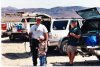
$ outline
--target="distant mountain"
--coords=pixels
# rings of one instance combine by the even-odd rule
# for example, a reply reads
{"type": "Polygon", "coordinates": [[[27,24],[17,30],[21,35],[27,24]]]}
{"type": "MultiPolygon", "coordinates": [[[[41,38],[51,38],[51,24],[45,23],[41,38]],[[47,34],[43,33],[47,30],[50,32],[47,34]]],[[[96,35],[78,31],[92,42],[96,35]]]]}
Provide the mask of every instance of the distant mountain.
{"type": "MultiPolygon", "coordinates": [[[[2,15],[4,15],[6,13],[14,13],[22,11],[25,12],[40,12],[48,14],[53,17],[56,18],[61,18],[65,17],[68,18],[73,17],[74,18],[75,17],[80,18],[80,16],[76,14],[75,10],[76,11],[84,9],[87,9],[89,7],[75,6],[71,6],[67,7],[56,7],[48,9],[44,8],[27,8],[19,9],[12,7],[10,7],[2,8],[1,12],[2,10],[2,15]]],[[[98,7],[99,12],[100,11],[100,7],[98,7]]]]}
{"type": "Polygon", "coordinates": [[[17,8],[9,6],[7,7],[3,7],[3,9],[12,10],[17,10],[17,8]]]}
{"type": "Polygon", "coordinates": [[[3,12],[1,12],[3,16],[5,13],[15,13],[18,9],[14,7],[8,6],[9,7],[5,7],[1,8],[1,11],[3,12]]]}

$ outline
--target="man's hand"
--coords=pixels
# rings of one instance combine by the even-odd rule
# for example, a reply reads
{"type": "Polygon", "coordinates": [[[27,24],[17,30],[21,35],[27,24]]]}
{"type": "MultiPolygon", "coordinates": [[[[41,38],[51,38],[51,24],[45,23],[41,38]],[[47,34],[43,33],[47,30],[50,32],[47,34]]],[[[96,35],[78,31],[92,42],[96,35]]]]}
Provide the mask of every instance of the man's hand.
{"type": "Polygon", "coordinates": [[[74,33],[70,33],[71,36],[75,36],[75,34],[74,33]]]}
{"type": "Polygon", "coordinates": [[[43,42],[45,40],[43,39],[39,39],[39,42],[43,42]]]}

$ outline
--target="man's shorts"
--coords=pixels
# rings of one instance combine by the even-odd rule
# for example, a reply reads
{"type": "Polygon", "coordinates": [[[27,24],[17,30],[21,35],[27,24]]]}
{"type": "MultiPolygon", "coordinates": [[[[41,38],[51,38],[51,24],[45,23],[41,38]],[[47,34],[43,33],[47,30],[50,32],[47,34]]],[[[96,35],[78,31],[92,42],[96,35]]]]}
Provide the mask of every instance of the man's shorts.
{"type": "Polygon", "coordinates": [[[75,53],[77,51],[77,47],[76,46],[68,45],[67,48],[67,52],[75,53]]]}

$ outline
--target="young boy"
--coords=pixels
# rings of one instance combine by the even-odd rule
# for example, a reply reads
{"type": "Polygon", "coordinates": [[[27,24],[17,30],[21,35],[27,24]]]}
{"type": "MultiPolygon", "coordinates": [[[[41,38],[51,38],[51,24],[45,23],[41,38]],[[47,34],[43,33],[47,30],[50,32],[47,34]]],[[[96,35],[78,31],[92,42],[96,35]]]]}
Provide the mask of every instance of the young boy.
{"type": "Polygon", "coordinates": [[[39,44],[39,49],[38,50],[40,62],[40,66],[44,66],[47,62],[46,57],[47,48],[47,44],[46,41],[44,41],[39,44]]]}

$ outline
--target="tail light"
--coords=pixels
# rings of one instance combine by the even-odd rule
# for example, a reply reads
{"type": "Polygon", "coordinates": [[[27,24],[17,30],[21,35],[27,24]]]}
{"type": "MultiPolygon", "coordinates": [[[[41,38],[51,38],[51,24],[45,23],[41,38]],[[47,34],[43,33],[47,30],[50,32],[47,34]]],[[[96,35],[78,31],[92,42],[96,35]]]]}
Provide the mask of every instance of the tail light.
{"type": "Polygon", "coordinates": [[[17,30],[18,32],[22,32],[22,30],[17,30]]]}
{"type": "Polygon", "coordinates": [[[2,30],[6,30],[7,29],[7,25],[8,24],[5,23],[1,24],[1,28],[2,30]]]}

